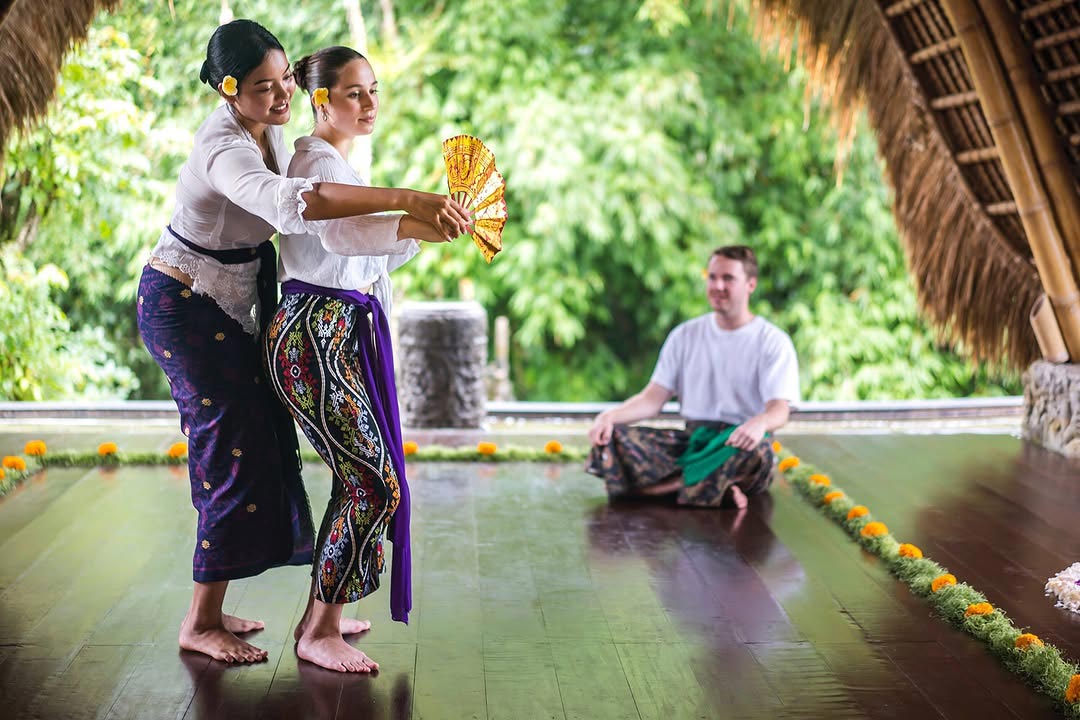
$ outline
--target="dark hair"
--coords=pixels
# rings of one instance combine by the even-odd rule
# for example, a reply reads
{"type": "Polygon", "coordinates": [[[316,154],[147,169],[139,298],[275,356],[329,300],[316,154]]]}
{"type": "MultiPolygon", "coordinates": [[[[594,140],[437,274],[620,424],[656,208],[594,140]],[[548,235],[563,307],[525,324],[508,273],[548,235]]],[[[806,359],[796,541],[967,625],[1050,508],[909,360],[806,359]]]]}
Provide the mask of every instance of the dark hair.
{"type": "Polygon", "coordinates": [[[710,257],[720,257],[741,262],[743,266],[747,278],[754,278],[758,277],[758,265],[756,257],[753,251],[750,247],[743,245],[731,245],[720,247],[713,251],[710,257]]]}
{"type": "Polygon", "coordinates": [[[343,46],[333,46],[322,49],[300,59],[293,64],[294,77],[298,86],[309,94],[316,88],[330,88],[337,84],[342,69],[349,63],[357,59],[367,60],[362,54],[351,48],[343,46]]]}
{"type": "Polygon", "coordinates": [[[215,88],[221,83],[226,75],[230,75],[240,82],[255,68],[260,65],[271,50],[280,50],[284,53],[284,48],[274,35],[253,20],[239,19],[218,27],[208,41],[206,57],[200,72],[200,80],[215,88]]]}

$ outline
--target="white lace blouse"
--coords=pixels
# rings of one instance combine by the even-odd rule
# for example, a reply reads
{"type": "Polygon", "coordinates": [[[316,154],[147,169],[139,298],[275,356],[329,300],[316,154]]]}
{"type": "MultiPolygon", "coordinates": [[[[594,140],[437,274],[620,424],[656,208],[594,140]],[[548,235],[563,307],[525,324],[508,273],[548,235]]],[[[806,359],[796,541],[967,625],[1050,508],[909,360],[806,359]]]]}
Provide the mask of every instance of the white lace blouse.
{"type": "MultiPolygon", "coordinates": [[[[305,233],[318,225],[302,218],[306,205],[301,196],[320,180],[317,176],[285,177],[268,169],[256,141],[239,122],[227,104],[214,110],[195,134],[193,149],[181,170],[176,189],[176,202],[170,224],[175,233],[201,247],[213,250],[253,248],[270,238],[273,233],[305,233]]],[[[257,293],[256,278],[259,262],[227,265],[189,249],[166,229],[151,254],[193,278],[193,291],[210,297],[248,333],[257,334],[257,293]]],[[[266,135],[273,158],[280,171],[289,166],[290,158],[280,126],[268,126],[266,135]]]]}
{"type": "MultiPolygon", "coordinates": [[[[419,243],[413,239],[397,239],[401,214],[372,214],[308,223],[308,233],[289,233],[280,237],[279,281],[284,282],[293,279],[324,287],[347,290],[362,290],[369,287],[389,316],[392,296],[392,287],[388,273],[405,263],[419,252],[419,243]]],[[[366,182],[349,165],[335,148],[327,142],[314,136],[297,138],[294,146],[295,152],[288,170],[288,177],[318,177],[327,182],[366,186],[366,182]]]]}

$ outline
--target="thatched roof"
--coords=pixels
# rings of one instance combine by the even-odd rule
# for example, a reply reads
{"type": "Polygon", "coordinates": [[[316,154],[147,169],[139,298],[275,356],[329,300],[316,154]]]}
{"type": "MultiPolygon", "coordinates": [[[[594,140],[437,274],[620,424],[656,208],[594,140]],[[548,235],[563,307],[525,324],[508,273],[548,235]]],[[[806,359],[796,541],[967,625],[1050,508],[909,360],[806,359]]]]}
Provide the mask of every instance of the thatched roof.
{"type": "MultiPolygon", "coordinates": [[[[1080,135],[1080,4],[1073,0],[753,0],[761,37],[790,45],[793,40],[818,89],[833,102],[842,134],[850,131],[854,108],[866,107],[895,192],[895,214],[922,306],[946,338],[960,343],[969,355],[1022,368],[1039,354],[1027,315],[1042,289],[1031,246],[994,138],[960,41],[950,20],[962,5],[979,21],[994,14],[1011,22],[1011,31],[1002,34],[986,21],[1008,82],[1016,85],[1015,67],[1030,67],[1048,118],[1046,144],[1058,155],[1070,190],[1075,196],[1080,135]],[[1002,46],[1011,42],[1020,51],[1010,60],[1002,46]]],[[[1080,219],[1061,206],[1052,209],[1067,236],[1080,219]]],[[[1080,237],[1064,237],[1074,244],[1073,264],[1080,267],[1074,251],[1080,237]]],[[[1015,96],[1018,89],[1009,86],[1001,97],[1015,96]]],[[[1027,139],[1039,143],[1029,122],[1027,139]]],[[[1035,167],[1035,176],[1046,175],[1045,168],[1035,167]]]]}
{"type": "Polygon", "coordinates": [[[11,132],[25,128],[43,116],[54,94],[59,71],[66,54],[73,44],[85,38],[89,24],[99,10],[115,7],[120,0],[0,0],[0,83],[0,156],[11,132]]]}

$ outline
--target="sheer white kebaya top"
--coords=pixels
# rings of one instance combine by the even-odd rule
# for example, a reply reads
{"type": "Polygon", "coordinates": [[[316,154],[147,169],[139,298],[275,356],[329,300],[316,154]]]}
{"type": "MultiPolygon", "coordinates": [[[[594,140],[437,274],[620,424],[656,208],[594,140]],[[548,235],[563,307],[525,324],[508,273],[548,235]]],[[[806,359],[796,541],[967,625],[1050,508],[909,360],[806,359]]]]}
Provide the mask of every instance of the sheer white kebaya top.
{"type": "MultiPolygon", "coordinates": [[[[388,273],[405,263],[419,252],[419,243],[413,239],[398,240],[397,235],[402,215],[382,213],[356,216],[307,224],[309,228],[305,234],[292,232],[282,235],[280,245],[279,281],[298,280],[314,285],[341,290],[359,290],[372,293],[389,316],[392,288],[388,273]]],[[[327,182],[366,186],[366,181],[358,175],[331,144],[312,135],[296,139],[294,156],[288,170],[288,177],[318,177],[327,182]]]]}
{"type": "MultiPolygon", "coordinates": [[[[201,247],[213,250],[254,248],[271,237],[274,232],[295,234],[311,232],[320,223],[305,221],[302,215],[307,206],[301,196],[321,180],[317,176],[286,177],[267,168],[258,144],[226,104],[213,111],[195,134],[193,149],[181,170],[176,189],[176,203],[169,226],[176,234],[201,247]]],[[[190,249],[166,229],[151,254],[193,278],[192,290],[210,297],[248,333],[257,334],[257,291],[256,278],[259,262],[226,265],[190,249]]],[[[281,126],[268,126],[265,132],[273,159],[280,172],[289,167],[290,155],[285,145],[281,126]]]]}

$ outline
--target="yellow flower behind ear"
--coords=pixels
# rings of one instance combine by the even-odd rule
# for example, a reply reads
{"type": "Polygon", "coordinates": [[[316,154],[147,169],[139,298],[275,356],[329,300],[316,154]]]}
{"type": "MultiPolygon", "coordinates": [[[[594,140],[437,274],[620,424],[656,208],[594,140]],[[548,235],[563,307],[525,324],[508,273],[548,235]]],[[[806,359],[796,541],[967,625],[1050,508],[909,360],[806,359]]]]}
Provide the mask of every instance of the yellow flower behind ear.
{"type": "Polygon", "coordinates": [[[238,86],[236,78],[230,75],[226,75],[223,79],[220,87],[223,94],[231,97],[236,95],[238,90],[238,86]]]}
{"type": "Polygon", "coordinates": [[[324,87],[320,87],[313,91],[311,96],[313,105],[316,107],[321,107],[329,103],[329,93],[328,89],[324,87]]]}
{"type": "Polygon", "coordinates": [[[40,440],[33,440],[25,444],[24,452],[26,455],[33,456],[45,456],[47,448],[45,442],[40,440]]]}
{"type": "Polygon", "coordinates": [[[97,451],[100,457],[115,455],[118,451],[118,446],[112,442],[106,442],[99,445],[97,451]]]}

